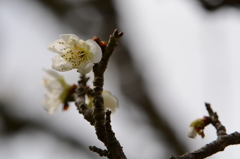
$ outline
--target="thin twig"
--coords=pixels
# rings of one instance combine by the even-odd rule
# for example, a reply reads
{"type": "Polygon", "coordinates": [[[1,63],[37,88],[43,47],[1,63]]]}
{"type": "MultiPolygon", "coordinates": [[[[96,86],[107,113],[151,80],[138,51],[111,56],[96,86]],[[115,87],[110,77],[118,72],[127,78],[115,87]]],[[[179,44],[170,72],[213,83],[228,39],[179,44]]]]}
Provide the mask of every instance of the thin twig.
{"type": "Polygon", "coordinates": [[[104,157],[102,156],[106,156],[107,158],[108,152],[107,150],[103,150],[95,146],[89,146],[89,148],[90,150],[99,154],[99,156],[104,157]]]}
{"type": "Polygon", "coordinates": [[[106,123],[105,125],[106,127],[107,143],[107,147],[110,153],[109,152],[109,156],[114,156],[109,158],[116,159],[126,159],[126,157],[124,153],[123,152],[122,147],[117,139],[116,140],[115,134],[112,129],[111,122],[111,111],[109,110],[107,110],[106,115],[106,123]]]}
{"type": "Polygon", "coordinates": [[[236,132],[233,133],[228,135],[226,132],[226,128],[222,125],[216,112],[213,111],[210,104],[209,103],[205,103],[205,105],[211,119],[211,123],[216,129],[218,138],[214,141],[197,150],[192,152],[186,153],[183,155],[177,157],[171,156],[170,159],[202,159],[210,156],[218,152],[223,151],[227,146],[232,145],[240,144],[240,133],[236,132]]]}
{"type": "Polygon", "coordinates": [[[227,135],[226,130],[226,129],[221,123],[218,118],[218,116],[216,112],[213,112],[213,111],[210,104],[209,103],[205,103],[205,105],[210,117],[212,120],[211,124],[215,127],[217,131],[217,135],[218,137],[222,136],[227,135]]]}
{"type": "Polygon", "coordinates": [[[218,139],[206,145],[198,150],[188,153],[185,154],[181,156],[177,157],[170,156],[172,157],[169,159],[202,159],[210,156],[218,152],[223,151],[227,146],[232,145],[240,144],[240,133],[236,132],[233,133],[228,135],[218,137],[218,139]]]}
{"type": "Polygon", "coordinates": [[[80,114],[83,114],[84,118],[92,125],[94,125],[95,121],[94,117],[93,119],[92,111],[85,102],[85,97],[87,93],[88,89],[88,88],[86,84],[89,79],[88,77],[87,79],[85,75],[81,75],[80,78],[80,80],[78,82],[78,87],[76,91],[75,100],[75,105],[77,106],[77,110],[78,109],[80,114]]]}

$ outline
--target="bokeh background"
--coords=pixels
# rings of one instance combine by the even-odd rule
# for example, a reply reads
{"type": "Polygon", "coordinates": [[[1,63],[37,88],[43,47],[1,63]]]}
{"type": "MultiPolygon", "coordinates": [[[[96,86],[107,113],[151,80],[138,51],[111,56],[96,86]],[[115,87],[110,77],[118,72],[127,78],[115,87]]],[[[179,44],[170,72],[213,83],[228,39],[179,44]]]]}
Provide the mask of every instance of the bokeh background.
{"type": "MultiPolygon", "coordinates": [[[[51,69],[51,58],[56,55],[46,49],[47,45],[58,38],[58,34],[73,33],[85,40],[97,36],[106,41],[115,28],[125,32],[111,60],[105,76],[105,89],[110,91],[119,98],[120,108],[112,116],[112,125],[117,137],[121,144],[127,157],[133,159],[152,159],[167,158],[171,155],[178,155],[195,150],[216,139],[216,130],[210,125],[205,130],[206,138],[188,139],[187,133],[190,122],[207,114],[203,103],[210,102],[229,132],[240,131],[239,121],[240,93],[240,13],[238,0],[130,0],[0,0],[0,141],[0,159],[48,159],[52,158],[85,159],[101,158],[88,150],[88,146],[93,145],[104,148],[101,142],[97,140],[93,127],[89,125],[77,111],[73,103],[68,111],[58,110],[54,115],[48,115],[43,108],[44,94],[45,90],[41,84],[41,80],[44,74],[43,69],[51,69]]],[[[212,159],[239,158],[240,152],[240,145],[228,147],[222,152],[210,157],[212,159]]],[[[62,73],[66,78],[69,84],[77,83],[78,73],[74,70],[62,73]]]]}

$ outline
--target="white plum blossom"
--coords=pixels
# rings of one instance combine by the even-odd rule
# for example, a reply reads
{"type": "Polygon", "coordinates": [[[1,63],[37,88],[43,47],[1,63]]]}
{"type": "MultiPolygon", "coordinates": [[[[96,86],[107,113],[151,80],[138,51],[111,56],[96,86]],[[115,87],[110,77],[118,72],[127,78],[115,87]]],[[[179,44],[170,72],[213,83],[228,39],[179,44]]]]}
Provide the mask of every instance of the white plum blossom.
{"type": "Polygon", "coordinates": [[[94,63],[98,63],[101,60],[102,56],[102,51],[100,47],[96,42],[91,39],[84,41],[77,36],[73,34],[62,34],[59,39],[53,42],[48,46],[48,50],[60,54],[52,58],[52,68],[58,71],[63,72],[68,71],[73,69],[77,69],[77,71],[83,74],[87,74],[91,71],[94,64],[94,63]]]}
{"type": "Polygon", "coordinates": [[[60,105],[64,103],[66,99],[71,86],[67,84],[66,83],[63,76],[61,75],[60,75],[54,71],[50,70],[45,70],[46,73],[43,79],[42,83],[45,87],[47,91],[46,95],[45,93],[46,100],[44,103],[44,107],[46,111],[50,114],[53,114],[60,105]]]}
{"type": "MultiPolygon", "coordinates": [[[[113,112],[115,112],[115,111],[119,106],[118,100],[115,96],[111,94],[111,92],[105,90],[102,92],[102,96],[104,101],[104,109],[107,110],[105,109],[109,109],[113,112]]],[[[93,99],[92,97],[88,97],[87,100],[88,106],[91,108],[93,108],[93,99]]]]}

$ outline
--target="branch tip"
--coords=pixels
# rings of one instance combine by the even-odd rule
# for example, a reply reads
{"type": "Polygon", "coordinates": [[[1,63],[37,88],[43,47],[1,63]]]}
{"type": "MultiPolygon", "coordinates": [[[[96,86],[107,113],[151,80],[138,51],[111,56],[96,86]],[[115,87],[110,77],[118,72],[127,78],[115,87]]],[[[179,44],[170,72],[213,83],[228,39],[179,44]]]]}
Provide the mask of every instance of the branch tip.
{"type": "Polygon", "coordinates": [[[89,146],[89,148],[90,150],[99,154],[99,156],[103,157],[103,156],[107,157],[108,155],[108,151],[107,150],[103,150],[95,146],[89,146]]]}

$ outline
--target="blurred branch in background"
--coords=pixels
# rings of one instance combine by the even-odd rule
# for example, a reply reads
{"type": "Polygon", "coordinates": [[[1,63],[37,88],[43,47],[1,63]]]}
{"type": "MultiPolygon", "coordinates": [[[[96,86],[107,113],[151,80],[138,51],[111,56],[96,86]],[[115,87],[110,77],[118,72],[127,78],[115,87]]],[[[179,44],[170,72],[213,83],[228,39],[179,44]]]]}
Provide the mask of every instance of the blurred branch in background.
{"type": "Polygon", "coordinates": [[[1,135],[5,137],[6,138],[14,136],[12,135],[16,135],[20,132],[24,130],[29,130],[33,132],[34,134],[34,131],[44,132],[51,136],[57,140],[62,142],[66,145],[70,146],[72,150],[80,151],[90,158],[95,158],[96,156],[88,150],[88,148],[84,145],[84,141],[80,141],[73,138],[64,134],[61,134],[61,132],[55,130],[45,126],[43,123],[40,123],[36,121],[23,119],[14,116],[8,108],[12,107],[6,103],[0,103],[0,122],[3,124],[1,130],[1,135]]]}
{"type": "Polygon", "coordinates": [[[224,6],[226,6],[239,7],[240,5],[240,0],[200,0],[200,2],[205,9],[210,11],[214,11],[224,6]]]}
{"type": "MultiPolygon", "coordinates": [[[[173,129],[167,121],[161,114],[157,113],[158,112],[156,108],[162,108],[158,105],[154,105],[149,96],[146,92],[146,87],[144,82],[143,77],[139,71],[134,67],[132,57],[130,52],[128,48],[120,43],[116,51],[115,56],[115,63],[117,66],[120,79],[122,92],[126,98],[136,103],[137,107],[141,109],[143,113],[149,120],[149,122],[155,132],[159,142],[159,144],[165,144],[161,142],[164,142],[169,148],[169,153],[183,154],[186,150],[185,144],[180,141],[177,136],[173,129]],[[164,136],[163,138],[160,136],[164,136]]],[[[70,1],[64,0],[60,1],[56,0],[39,0],[40,4],[41,3],[53,11],[60,21],[70,26],[73,30],[75,34],[80,34],[86,36],[91,36],[95,35],[102,39],[107,39],[112,30],[114,30],[118,25],[116,9],[115,10],[114,2],[110,0],[106,0],[70,1]]]]}

